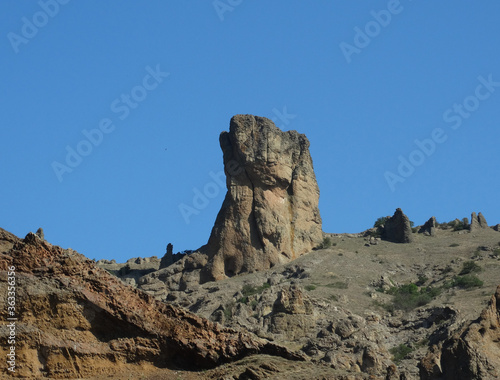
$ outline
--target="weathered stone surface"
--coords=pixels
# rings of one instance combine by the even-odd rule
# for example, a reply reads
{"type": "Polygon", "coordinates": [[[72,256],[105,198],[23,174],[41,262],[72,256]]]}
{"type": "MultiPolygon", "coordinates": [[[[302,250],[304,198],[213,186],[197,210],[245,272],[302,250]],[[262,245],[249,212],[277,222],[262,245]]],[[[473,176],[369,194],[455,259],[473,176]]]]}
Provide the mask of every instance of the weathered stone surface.
{"type": "Polygon", "coordinates": [[[409,218],[404,214],[399,207],[395,212],[393,216],[391,217],[385,222],[382,234],[382,238],[389,241],[397,243],[410,243],[413,239],[412,234],[412,230],[409,218]]]}
{"type": "Polygon", "coordinates": [[[279,293],[273,308],[273,313],[271,317],[270,331],[276,334],[280,334],[286,339],[292,341],[307,335],[314,325],[315,320],[312,315],[313,313],[313,307],[311,301],[305,296],[300,288],[294,285],[283,288],[279,293]]]}
{"type": "Polygon", "coordinates": [[[35,234],[35,235],[39,237],[41,240],[45,240],[43,228],[39,227],[35,234]]]}
{"type": "Polygon", "coordinates": [[[318,207],[319,193],[309,149],[309,141],[305,136],[294,131],[283,132],[268,119],[250,115],[236,115],[231,119],[229,132],[223,132],[220,137],[226,175],[227,193],[208,242],[200,251],[208,255],[209,262],[202,275],[203,282],[221,279],[245,272],[267,269],[277,264],[288,262],[310,251],[322,241],[322,225],[318,207]]]}
{"type": "Polygon", "coordinates": [[[481,229],[489,228],[485,218],[481,212],[480,211],[478,215],[474,212],[472,212],[471,217],[471,221],[470,226],[469,228],[471,232],[481,229]]]}
{"type": "MultiPolygon", "coordinates": [[[[283,348],[243,332],[225,328],[177,307],[157,301],[143,292],[125,285],[115,277],[96,266],[94,262],[71,250],[65,250],[40,239],[31,232],[22,240],[0,229],[0,293],[7,294],[7,269],[14,265],[16,269],[16,376],[26,378],[81,378],[98,377],[129,378],[129,370],[149,367],[153,368],[178,367],[192,369],[209,368],[253,354],[263,353],[301,360],[302,356],[291,353],[283,348]]],[[[0,328],[0,339],[6,343],[10,330],[4,323],[0,328]]],[[[5,359],[9,347],[5,344],[0,346],[0,355],[5,359]]],[[[0,319],[7,321],[7,307],[0,309],[0,319]]],[[[8,370],[3,365],[2,375],[8,370]]]]}
{"type": "Polygon", "coordinates": [[[431,347],[427,355],[420,363],[420,374],[422,380],[435,380],[439,379],[448,380],[496,379],[500,378],[500,286],[498,286],[488,305],[482,312],[478,319],[460,329],[442,343],[431,347]]]}
{"type": "Polygon", "coordinates": [[[436,218],[433,216],[422,226],[421,227],[418,232],[420,233],[424,233],[426,235],[431,236],[435,236],[435,231],[437,224],[436,218]]]}
{"type": "Polygon", "coordinates": [[[478,218],[479,226],[482,228],[488,228],[488,225],[485,218],[481,212],[478,213],[478,218]]]}

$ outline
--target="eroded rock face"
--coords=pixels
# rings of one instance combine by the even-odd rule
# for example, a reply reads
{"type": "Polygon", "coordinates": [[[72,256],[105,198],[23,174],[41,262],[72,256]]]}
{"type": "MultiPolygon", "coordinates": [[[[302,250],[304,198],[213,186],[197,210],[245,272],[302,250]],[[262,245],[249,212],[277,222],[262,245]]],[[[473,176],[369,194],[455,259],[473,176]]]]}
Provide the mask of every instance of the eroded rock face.
{"type": "Polygon", "coordinates": [[[480,212],[476,215],[475,211],[471,215],[471,222],[469,228],[471,232],[481,229],[485,229],[488,228],[488,225],[485,218],[481,212],[480,212]]]}
{"type": "Polygon", "coordinates": [[[500,286],[498,286],[496,292],[492,297],[488,306],[484,309],[479,318],[462,328],[441,344],[432,347],[427,355],[420,363],[420,374],[422,379],[432,380],[437,379],[451,380],[458,379],[466,380],[479,379],[500,379],[500,286]]]}
{"type": "Polygon", "coordinates": [[[393,242],[398,243],[409,243],[413,240],[412,237],[412,230],[409,218],[408,218],[399,207],[395,212],[393,216],[388,219],[385,223],[382,235],[383,239],[393,242]]]}
{"type": "Polygon", "coordinates": [[[208,255],[209,262],[202,274],[202,282],[221,279],[245,272],[267,269],[279,263],[288,262],[310,251],[322,241],[321,219],[318,207],[319,193],[309,149],[309,141],[305,136],[294,131],[283,132],[268,119],[250,115],[236,115],[231,119],[229,132],[223,132],[220,136],[220,143],[223,153],[227,190],[226,196],[213,228],[209,241],[200,251],[208,255]]]}
{"type": "Polygon", "coordinates": [[[421,233],[422,233],[428,236],[435,236],[435,231],[437,226],[437,222],[435,217],[433,216],[422,226],[418,232],[421,233]]]}
{"type": "MultiPolygon", "coordinates": [[[[98,376],[109,376],[115,378],[129,378],[128,371],[146,366],[156,368],[181,367],[192,369],[210,368],[255,353],[276,354],[281,356],[300,359],[299,355],[294,354],[265,340],[256,338],[247,333],[225,328],[177,307],[154,300],[152,296],[128,286],[78,253],[51,245],[30,232],[23,241],[0,228],[0,292],[7,294],[7,272],[14,265],[16,274],[16,373],[19,377],[32,378],[76,378],[98,376]]],[[[0,329],[0,339],[6,343],[10,330],[5,323],[0,329]]],[[[0,319],[7,321],[7,307],[0,309],[0,319]]],[[[5,358],[9,347],[5,344],[0,347],[0,355],[5,358]]],[[[7,370],[5,365],[0,373],[5,374],[7,370]]]]}

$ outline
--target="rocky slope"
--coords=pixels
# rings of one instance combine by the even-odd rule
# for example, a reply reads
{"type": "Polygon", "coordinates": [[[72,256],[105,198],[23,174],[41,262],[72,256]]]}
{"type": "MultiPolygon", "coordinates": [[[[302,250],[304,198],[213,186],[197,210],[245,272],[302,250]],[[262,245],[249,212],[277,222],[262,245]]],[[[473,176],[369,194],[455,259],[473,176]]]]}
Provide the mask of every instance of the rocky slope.
{"type": "MultiPolygon", "coordinates": [[[[78,253],[52,245],[30,232],[23,241],[0,228],[0,269],[2,273],[0,285],[2,299],[7,299],[7,273],[14,271],[16,287],[15,324],[15,376],[33,378],[46,376],[52,378],[70,378],[108,375],[120,378],[130,371],[147,368],[184,368],[192,370],[215,367],[225,362],[230,362],[252,354],[269,354],[302,361],[301,356],[265,340],[254,337],[247,333],[226,328],[177,307],[157,301],[142,291],[129,287],[78,253]]],[[[5,322],[0,329],[1,340],[6,342],[11,330],[5,322]]],[[[8,352],[7,344],[0,346],[0,354],[4,359],[8,352]]],[[[3,321],[8,321],[7,308],[2,308],[0,315],[3,321]]],[[[7,368],[3,366],[2,371],[7,374],[7,368]]]]}
{"type": "Polygon", "coordinates": [[[443,341],[434,342],[427,355],[420,363],[421,378],[427,380],[441,379],[446,380],[459,379],[500,379],[500,285],[490,301],[488,306],[484,309],[479,318],[467,324],[453,333],[450,337],[443,341]]]}
{"type": "MultiPolygon", "coordinates": [[[[492,228],[482,228],[471,232],[468,224],[455,229],[455,224],[443,225],[431,218],[425,227],[414,227],[410,243],[401,244],[375,238],[373,229],[360,234],[324,234],[332,242],[331,246],[302,256],[292,262],[275,266],[268,270],[235,276],[221,281],[182,288],[179,284],[180,275],[175,265],[139,278],[138,286],[159,299],[184,307],[201,316],[233,328],[243,328],[294,350],[300,350],[312,360],[355,377],[365,375],[380,379],[391,378],[420,379],[426,376],[419,364],[431,352],[439,353],[440,376],[445,373],[446,363],[441,364],[441,343],[446,341],[477,318],[498,285],[498,271],[500,267],[500,234],[492,228]],[[415,304],[397,296],[394,289],[410,289],[409,284],[415,287],[415,304]],[[462,286],[458,280],[476,276],[480,283],[462,286]],[[473,273],[463,274],[464,267],[469,268],[473,273]]],[[[408,234],[407,222],[400,224],[400,229],[408,234]]],[[[492,337],[491,348],[496,345],[492,337]]],[[[478,378],[493,378],[486,375],[478,378]]],[[[427,362],[437,362],[434,358],[427,362]]]]}

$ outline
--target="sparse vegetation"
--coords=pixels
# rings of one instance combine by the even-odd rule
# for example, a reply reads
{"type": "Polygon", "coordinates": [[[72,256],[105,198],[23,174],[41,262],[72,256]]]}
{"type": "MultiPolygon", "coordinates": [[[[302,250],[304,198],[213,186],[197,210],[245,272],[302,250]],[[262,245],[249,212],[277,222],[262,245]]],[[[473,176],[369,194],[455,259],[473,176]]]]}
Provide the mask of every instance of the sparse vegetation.
{"type": "Polygon", "coordinates": [[[342,289],[346,289],[348,288],[348,284],[346,282],[339,281],[332,283],[330,283],[326,285],[325,286],[329,288],[342,289]]]}
{"type": "Polygon", "coordinates": [[[329,237],[325,237],[320,245],[318,245],[317,249],[326,249],[336,245],[336,242],[335,244],[333,243],[331,238],[329,237]]]}
{"type": "Polygon", "coordinates": [[[482,268],[477,264],[473,261],[466,261],[468,262],[464,262],[463,265],[462,269],[459,273],[459,275],[464,275],[472,273],[478,273],[482,271],[482,268]]]}
{"type": "Polygon", "coordinates": [[[468,222],[467,218],[464,218],[460,221],[455,221],[457,220],[451,221],[447,224],[452,227],[454,231],[460,231],[468,228],[468,222]]]}
{"type": "Polygon", "coordinates": [[[441,292],[441,288],[425,287],[419,288],[417,284],[412,283],[391,288],[387,293],[394,296],[391,304],[384,307],[389,311],[400,310],[408,311],[420,306],[426,305],[439,295],[441,292]]]}
{"type": "Polygon", "coordinates": [[[459,276],[455,276],[452,281],[451,284],[452,287],[456,287],[464,289],[470,289],[476,287],[482,287],[484,283],[476,275],[470,274],[466,274],[468,275],[459,276]]]}
{"type": "Polygon", "coordinates": [[[399,346],[394,347],[389,350],[390,352],[393,356],[392,360],[397,364],[398,364],[409,354],[413,351],[413,349],[404,344],[400,344],[399,346]]]}
{"type": "MultiPolygon", "coordinates": [[[[270,284],[268,283],[263,283],[263,285],[258,287],[255,287],[249,284],[244,285],[241,291],[244,297],[243,298],[257,294],[261,293],[266,289],[270,288],[270,284]]],[[[248,298],[247,301],[248,303],[248,298]]]]}
{"type": "Polygon", "coordinates": [[[428,277],[424,275],[420,275],[418,276],[418,280],[416,284],[416,285],[421,286],[422,286],[428,281],[428,277]]]}

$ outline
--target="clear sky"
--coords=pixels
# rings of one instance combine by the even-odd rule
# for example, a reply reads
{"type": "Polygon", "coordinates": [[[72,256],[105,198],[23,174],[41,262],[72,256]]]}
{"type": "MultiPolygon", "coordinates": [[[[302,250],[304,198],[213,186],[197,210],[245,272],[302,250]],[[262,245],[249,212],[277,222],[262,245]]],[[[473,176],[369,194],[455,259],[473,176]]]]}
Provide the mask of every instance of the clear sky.
{"type": "Polygon", "coordinates": [[[221,131],[228,130],[230,117],[236,114],[253,114],[274,119],[278,128],[303,132],[310,140],[314,166],[321,193],[320,204],[324,232],[359,232],[372,226],[377,217],[391,215],[398,206],[418,225],[434,215],[440,222],[482,211],[490,225],[500,222],[499,186],[500,96],[500,3],[496,1],[325,1],[278,0],[270,2],[242,0],[146,1],[49,0],[33,1],[4,0],[0,2],[0,85],[1,135],[0,226],[21,237],[41,226],[49,242],[78,250],[89,258],[125,260],[132,257],[163,256],[167,242],[174,243],[174,252],[197,248],[206,243],[225,193],[220,176],[223,167],[218,138],[221,131]]]}

